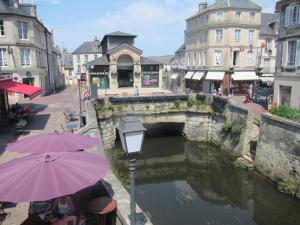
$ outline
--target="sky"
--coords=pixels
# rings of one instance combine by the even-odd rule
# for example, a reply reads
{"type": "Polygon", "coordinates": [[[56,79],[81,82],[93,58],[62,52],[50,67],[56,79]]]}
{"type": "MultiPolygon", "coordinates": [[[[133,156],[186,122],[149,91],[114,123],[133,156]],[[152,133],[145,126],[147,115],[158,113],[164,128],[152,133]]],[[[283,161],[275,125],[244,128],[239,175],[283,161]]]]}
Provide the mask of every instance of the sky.
{"type": "MultiPolygon", "coordinates": [[[[135,46],[142,50],[145,56],[154,56],[172,54],[183,44],[184,39],[185,19],[197,12],[198,8],[198,3],[206,0],[23,0],[23,2],[36,4],[38,17],[46,26],[50,30],[54,32],[54,42],[61,48],[67,48],[69,52],[73,51],[85,41],[92,41],[96,36],[101,40],[104,34],[116,31],[121,31],[138,35],[136,39],[135,46]]],[[[252,0],[262,7],[264,12],[274,12],[276,0],[252,0]]],[[[215,2],[215,0],[207,0],[209,5],[215,2]]]]}

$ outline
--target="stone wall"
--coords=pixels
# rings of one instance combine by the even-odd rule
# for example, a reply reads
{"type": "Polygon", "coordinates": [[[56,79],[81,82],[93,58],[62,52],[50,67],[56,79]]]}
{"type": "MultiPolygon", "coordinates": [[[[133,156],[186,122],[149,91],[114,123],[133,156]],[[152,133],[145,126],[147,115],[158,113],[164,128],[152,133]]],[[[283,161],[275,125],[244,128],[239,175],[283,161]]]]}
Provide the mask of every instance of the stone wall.
{"type": "MultiPolygon", "coordinates": [[[[118,220],[117,224],[128,225],[130,224],[130,195],[113,173],[110,170],[105,177],[101,181],[102,184],[109,196],[113,198],[117,201],[117,220],[118,220]]],[[[88,149],[88,152],[90,152],[102,155],[104,157],[106,157],[103,150],[104,150],[105,144],[101,138],[102,134],[105,137],[110,137],[108,134],[104,133],[101,134],[98,124],[96,112],[94,106],[91,102],[87,102],[87,122],[86,126],[79,130],[78,133],[80,134],[98,138],[100,139],[100,143],[98,146],[88,149]]],[[[137,204],[136,209],[136,224],[139,225],[153,225],[146,217],[143,212],[137,204]]],[[[111,130],[112,118],[111,116],[103,121],[102,120],[103,126],[106,130],[111,130]]]]}
{"type": "Polygon", "coordinates": [[[287,189],[285,191],[295,194],[300,199],[300,124],[269,114],[264,114],[262,117],[262,121],[256,153],[255,165],[258,170],[267,177],[280,184],[282,188],[287,189]]]}
{"type": "Polygon", "coordinates": [[[101,112],[98,119],[101,136],[106,150],[114,147],[116,136],[116,128],[120,117],[132,113],[142,118],[144,123],[148,124],[163,123],[184,123],[183,135],[189,140],[198,141],[209,141],[224,146],[229,152],[235,156],[242,156],[250,152],[250,141],[258,135],[257,129],[254,129],[251,115],[247,110],[233,104],[225,98],[216,96],[214,97],[211,105],[195,106],[189,105],[186,96],[182,96],[182,100],[178,99],[169,99],[161,99],[159,95],[157,98],[153,97],[147,99],[136,97],[132,97],[128,99],[120,98],[114,98],[110,106],[108,111],[101,112]],[[244,127],[238,143],[234,143],[230,137],[225,137],[222,133],[222,128],[224,124],[234,124],[244,127]],[[211,109],[212,107],[217,109],[217,112],[211,109]],[[128,101],[127,103],[123,101],[128,101]]]}

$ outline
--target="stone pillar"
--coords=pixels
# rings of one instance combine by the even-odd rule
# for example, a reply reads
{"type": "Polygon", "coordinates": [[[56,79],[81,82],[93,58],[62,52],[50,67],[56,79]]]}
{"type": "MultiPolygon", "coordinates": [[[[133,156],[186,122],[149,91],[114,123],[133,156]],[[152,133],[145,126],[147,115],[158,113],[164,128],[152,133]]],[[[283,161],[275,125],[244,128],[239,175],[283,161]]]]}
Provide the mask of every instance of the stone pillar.
{"type": "Polygon", "coordinates": [[[101,137],[103,143],[104,149],[110,149],[114,147],[115,145],[116,135],[116,131],[112,117],[108,118],[99,120],[99,126],[101,137]]]}

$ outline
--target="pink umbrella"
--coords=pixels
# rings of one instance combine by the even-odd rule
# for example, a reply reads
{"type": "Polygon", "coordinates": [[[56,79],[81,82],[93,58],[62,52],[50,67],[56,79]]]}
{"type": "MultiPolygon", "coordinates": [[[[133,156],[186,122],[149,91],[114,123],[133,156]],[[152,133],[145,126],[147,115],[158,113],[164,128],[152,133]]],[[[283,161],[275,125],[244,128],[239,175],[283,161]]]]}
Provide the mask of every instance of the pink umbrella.
{"type": "Polygon", "coordinates": [[[108,170],[108,163],[101,156],[81,151],[83,152],[72,152],[50,153],[31,155],[16,159],[0,165],[0,201],[12,202],[16,203],[20,202],[37,201],[42,201],[52,199],[57,197],[75,193],[80,190],[86,187],[93,185],[102,178],[108,170]]]}
{"type": "Polygon", "coordinates": [[[95,146],[100,143],[96,138],[92,138],[87,136],[65,132],[59,133],[61,132],[54,132],[52,133],[38,135],[21,140],[7,145],[6,150],[16,152],[23,153],[27,153],[38,154],[52,152],[59,152],[76,151],[87,148],[95,146]]]}

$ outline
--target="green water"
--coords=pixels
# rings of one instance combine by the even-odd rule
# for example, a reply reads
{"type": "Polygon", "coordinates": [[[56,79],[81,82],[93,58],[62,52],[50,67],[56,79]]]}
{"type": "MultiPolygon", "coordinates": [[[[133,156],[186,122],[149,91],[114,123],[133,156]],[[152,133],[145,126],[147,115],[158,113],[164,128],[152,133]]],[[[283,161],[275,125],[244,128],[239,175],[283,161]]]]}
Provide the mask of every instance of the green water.
{"type": "MultiPolygon", "coordinates": [[[[142,154],[138,157],[136,179],[136,198],[137,202],[150,218],[154,225],[239,225],[279,225],[300,224],[300,201],[287,195],[278,192],[274,185],[262,178],[235,167],[231,158],[226,155],[213,145],[187,141],[180,137],[164,137],[162,138],[146,138],[142,154]]],[[[126,158],[119,145],[114,149],[106,152],[117,175],[125,182],[128,175],[128,166],[126,158]]]]}

